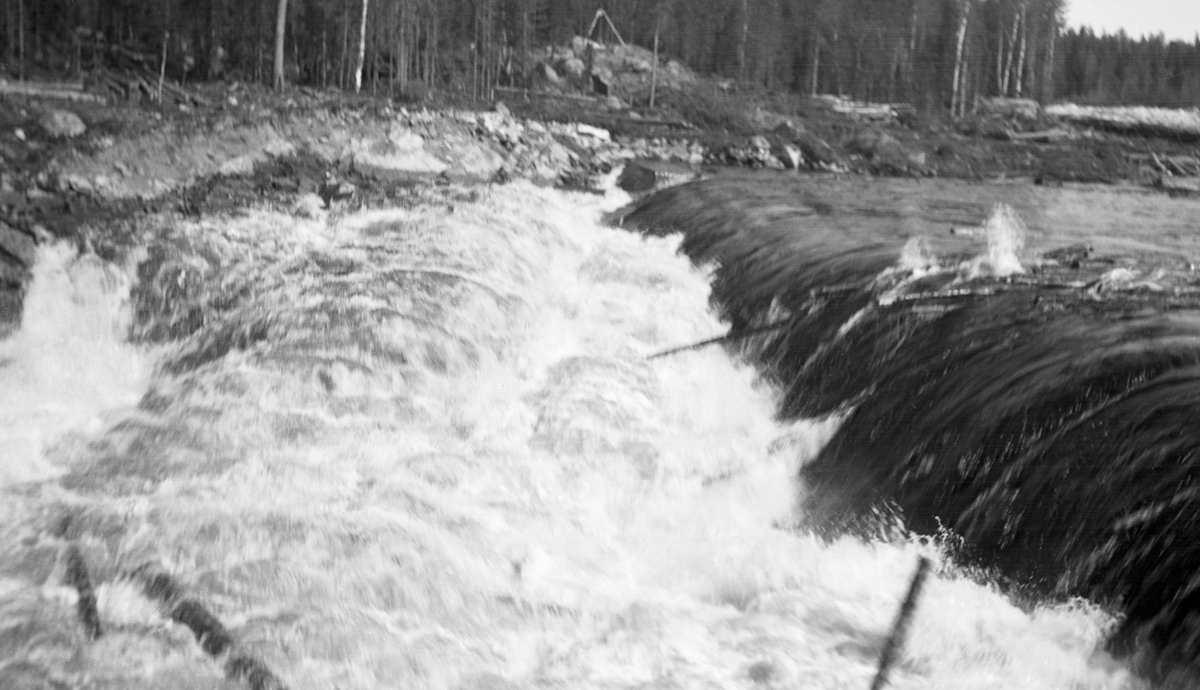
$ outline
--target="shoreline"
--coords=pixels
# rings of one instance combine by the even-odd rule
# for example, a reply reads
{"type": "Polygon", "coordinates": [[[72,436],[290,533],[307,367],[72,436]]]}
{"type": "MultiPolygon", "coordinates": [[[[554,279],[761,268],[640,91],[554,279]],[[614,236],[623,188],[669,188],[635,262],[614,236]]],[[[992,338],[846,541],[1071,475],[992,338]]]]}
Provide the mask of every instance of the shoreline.
{"type": "Polygon", "coordinates": [[[302,89],[279,93],[235,85],[207,84],[202,105],[153,106],[68,102],[36,96],[9,98],[0,104],[0,154],[7,165],[0,182],[0,333],[19,322],[21,297],[29,279],[35,245],[57,237],[88,246],[92,227],[130,221],[142,214],[172,212],[195,216],[269,203],[306,215],[320,209],[420,203],[421,191],[526,179],[542,185],[594,192],[598,180],[631,161],[621,186],[635,195],[721,170],[764,169],[886,177],[973,179],[982,183],[1099,184],[1188,196],[1200,193],[1200,149],[1185,138],[1109,133],[1037,112],[1036,116],[984,115],[950,124],[900,117],[880,122],[835,109],[828,100],[811,99],[803,119],[755,109],[753,133],[713,128],[680,129],[676,122],[617,115],[585,106],[558,112],[536,102],[495,103],[491,110],[407,108],[382,100],[302,89]],[[63,133],[51,131],[54,119],[76,124],[63,133]]]}

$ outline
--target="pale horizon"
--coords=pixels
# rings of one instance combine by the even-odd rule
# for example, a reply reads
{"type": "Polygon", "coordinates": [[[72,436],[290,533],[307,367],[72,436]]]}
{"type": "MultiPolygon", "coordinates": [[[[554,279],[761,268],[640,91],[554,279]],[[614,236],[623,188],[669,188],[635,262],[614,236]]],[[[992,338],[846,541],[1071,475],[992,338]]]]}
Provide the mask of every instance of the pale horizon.
{"type": "Polygon", "coordinates": [[[1133,39],[1162,33],[1168,41],[1173,40],[1193,41],[1200,32],[1200,0],[1141,0],[1137,3],[1126,0],[1067,0],[1066,26],[1076,29],[1086,25],[1098,34],[1115,34],[1122,30],[1133,39]]]}

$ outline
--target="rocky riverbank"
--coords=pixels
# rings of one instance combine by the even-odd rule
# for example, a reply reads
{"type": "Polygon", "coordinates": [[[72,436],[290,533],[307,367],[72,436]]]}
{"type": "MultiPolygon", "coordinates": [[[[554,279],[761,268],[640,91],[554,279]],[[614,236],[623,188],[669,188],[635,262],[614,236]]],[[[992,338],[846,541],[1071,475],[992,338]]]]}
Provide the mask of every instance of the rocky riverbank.
{"type": "Polygon", "coordinates": [[[1157,186],[1173,193],[1192,193],[1200,166],[1195,140],[1161,131],[1106,130],[1102,121],[1024,108],[985,107],[977,117],[951,124],[925,119],[899,108],[867,106],[837,99],[774,100],[737,93],[730,85],[700,79],[678,65],[664,70],[658,109],[646,108],[647,56],[632,47],[611,50],[590,46],[608,97],[579,96],[578,51],[548,52],[541,91],[507,92],[486,111],[449,107],[403,106],[389,101],[304,89],[281,94],[236,84],[209,84],[194,99],[147,105],[10,96],[0,106],[0,334],[19,321],[21,296],[38,243],[56,237],[91,243],[88,228],[147,213],[210,214],[266,203],[308,215],[337,208],[416,203],[473,185],[519,178],[576,189],[595,189],[601,178],[623,168],[622,185],[636,193],[729,166],[890,176],[994,178],[1023,177],[1048,185],[1065,181],[1120,182],[1157,186]]]}

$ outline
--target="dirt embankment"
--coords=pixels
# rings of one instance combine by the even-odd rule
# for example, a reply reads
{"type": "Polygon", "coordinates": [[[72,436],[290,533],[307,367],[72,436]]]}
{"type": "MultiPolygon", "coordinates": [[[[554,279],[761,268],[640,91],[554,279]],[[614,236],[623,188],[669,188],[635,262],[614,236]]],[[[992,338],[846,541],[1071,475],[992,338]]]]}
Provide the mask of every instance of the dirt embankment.
{"type": "Polygon", "coordinates": [[[193,99],[181,90],[176,103],[116,105],[9,96],[0,105],[0,336],[17,322],[37,243],[57,236],[86,240],[81,228],[150,212],[213,213],[264,203],[284,205],[302,214],[344,205],[421,203],[430,192],[519,177],[577,189],[593,188],[598,178],[629,161],[622,183],[632,191],[644,191],[667,182],[688,179],[720,165],[888,175],[989,178],[1027,177],[1041,184],[1068,181],[1134,182],[1188,194],[1200,174],[1200,152],[1195,141],[1158,131],[1108,131],[1103,124],[1031,111],[994,110],[955,124],[923,119],[901,109],[855,104],[837,99],[803,99],[744,93],[729,84],[699,78],[678,64],[667,64],[653,78],[647,51],[584,43],[544,56],[544,82],[532,90],[499,92],[503,99],[486,112],[443,106],[405,108],[387,101],[305,89],[279,94],[235,84],[208,84],[193,99]],[[589,52],[593,71],[580,71],[581,55],[589,52]],[[651,80],[655,79],[655,108],[650,107],[651,80]]]}

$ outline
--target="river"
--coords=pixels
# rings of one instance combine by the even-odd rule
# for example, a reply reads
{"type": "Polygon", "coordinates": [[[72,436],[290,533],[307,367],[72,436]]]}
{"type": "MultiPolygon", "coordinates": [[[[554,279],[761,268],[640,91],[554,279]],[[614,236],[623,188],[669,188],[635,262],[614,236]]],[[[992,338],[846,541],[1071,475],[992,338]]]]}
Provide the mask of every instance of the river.
{"type": "MultiPolygon", "coordinates": [[[[606,225],[603,216],[630,201],[622,194],[571,194],[518,182],[404,208],[298,217],[266,209],[200,220],[158,216],[142,222],[137,249],[110,263],[61,245],[41,245],[20,329],[0,345],[0,438],[5,448],[0,473],[0,679],[5,687],[244,688],[215,658],[146,591],[144,572],[164,572],[224,625],[237,652],[258,660],[289,688],[867,688],[920,555],[935,563],[890,682],[895,688],[1142,688],[1145,684],[1103,650],[1117,618],[1080,598],[1017,603],[981,572],[956,566],[949,537],[827,538],[794,527],[807,499],[797,476],[836,433],[846,411],[816,419],[778,417],[781,386],[712,346],[652,360],[650,355],[727,331],[709,307],[711,267],[696,267],[678,252],[680,236],[649,237],[606,225]],[[101,634],[93,639],[80,622],[80,591],[71,553],[86,563],[101,634]]],[[[1163,197],[976,185],[977,199],[942,186],[927,204],[910,180],[880,185],[813,177],[812,188],[859,209],[887,208],[901,239],[928,233],[936,250],[950,226],[981,228],[994,201],[1009,198],[1034,247],[1048,236],[1126,246],[1120,217],[1095,205],[1102,199],[1138,220],[1163,197]]],[[[1180,201],[1160,224],[1183,237],[1195,208],[1180,201]]]]}

